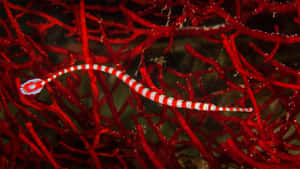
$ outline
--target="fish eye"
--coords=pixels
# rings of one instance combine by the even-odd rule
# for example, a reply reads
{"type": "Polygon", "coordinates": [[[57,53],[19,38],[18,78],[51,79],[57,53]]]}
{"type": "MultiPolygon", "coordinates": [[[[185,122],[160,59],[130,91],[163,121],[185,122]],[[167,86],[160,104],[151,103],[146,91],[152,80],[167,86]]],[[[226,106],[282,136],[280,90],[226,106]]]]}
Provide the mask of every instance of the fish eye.
{"type": "Polygon", "coordinates": [[[32,84],[27,87],[30,89],[35,89],[36,87],[36,85],[34,84],[32,84]]]}

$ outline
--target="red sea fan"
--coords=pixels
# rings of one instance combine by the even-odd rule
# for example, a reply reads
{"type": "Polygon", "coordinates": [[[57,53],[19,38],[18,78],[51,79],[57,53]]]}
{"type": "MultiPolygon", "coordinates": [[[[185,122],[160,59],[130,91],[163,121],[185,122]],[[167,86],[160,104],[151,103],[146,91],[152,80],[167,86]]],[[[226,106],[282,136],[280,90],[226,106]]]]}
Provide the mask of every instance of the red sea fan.
{"type": "MultiPolygon", "coordinates": [[[[139,0],[76,1],[48,0],[16,1],[0,0],[1,7],[0,28],[0,73],[1,77],[0,92],[0,168],[75,168],[94,168],[101,169],[140,168],[144,169],[159,168],[202,168],[269,168],[288,169],[300,168],[300,128],[299,124],[300,102],[300,71],[299,47],[300,1],[268,1],[264,0],[206,1],[186,0],[182,1],[160,0],[139,0]],[[127,73],[155,93],[154,98],[165,95],[184,100],[211,103],[202,111],[191,109],[183,109],[159,104],[141,96],[142,92],[129,87],[113,76],[92,70],[71,72],[63,75],[58,71],[81,64],[110,66],[127,73]],[[27,86],[30,90],[40,86],[41,90],[32,95],[22,95],[28,91],[19,90],[23,83],[31,79],[45,79],[49,76],[53,78],[51,83],[37,82],[38,86],[27,86]],[[211,104],[220,106],[241,107],[253,107],[253,112],[217,111],[211,104]]],[[[182,107],[198,107],[187,102],[179,102],[182,107]]],[[[162,103],[168,103],[169,99],[162,99],[162,103]]]]}

